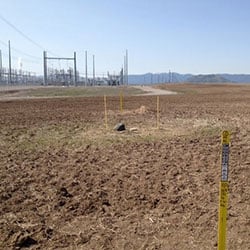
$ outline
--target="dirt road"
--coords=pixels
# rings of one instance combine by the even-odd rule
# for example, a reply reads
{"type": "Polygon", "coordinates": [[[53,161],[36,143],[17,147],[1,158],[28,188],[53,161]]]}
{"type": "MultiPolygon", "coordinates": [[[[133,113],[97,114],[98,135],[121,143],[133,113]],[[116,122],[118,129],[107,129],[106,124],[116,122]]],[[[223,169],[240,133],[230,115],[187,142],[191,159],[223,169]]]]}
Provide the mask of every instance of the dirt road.
{"type": "Polygon", "coordinates": [[[151,86],[147,86],[141,85],[143,86],[133,86],[133,87],[141,90],[146,92],[148,93],[140,94],[139,95],[147,96],[145,95],[172,95],[177,94],[177,92],[166,90],[155,88],[151,86]]]}

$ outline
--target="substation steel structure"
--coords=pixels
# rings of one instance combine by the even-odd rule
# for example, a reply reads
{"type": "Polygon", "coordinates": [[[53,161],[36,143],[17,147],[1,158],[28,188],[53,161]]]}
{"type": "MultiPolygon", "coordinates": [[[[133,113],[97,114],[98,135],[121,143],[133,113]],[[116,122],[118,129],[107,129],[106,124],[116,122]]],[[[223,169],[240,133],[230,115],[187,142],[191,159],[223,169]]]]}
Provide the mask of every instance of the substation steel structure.
{"type": "Polygon", "coordinates": [[[47,53],[45,50],[43,53],[44,75],[44,84],[45,86],[48,85],[48,73],[47,60],[61,60],[70,61],[70,60],[74,62],[74,85],[77,86],[77,77],[76,60],[76,52],[74,52],[74,56],[72,58],[66,57],[49,57],[48,58],[47,53]]]}

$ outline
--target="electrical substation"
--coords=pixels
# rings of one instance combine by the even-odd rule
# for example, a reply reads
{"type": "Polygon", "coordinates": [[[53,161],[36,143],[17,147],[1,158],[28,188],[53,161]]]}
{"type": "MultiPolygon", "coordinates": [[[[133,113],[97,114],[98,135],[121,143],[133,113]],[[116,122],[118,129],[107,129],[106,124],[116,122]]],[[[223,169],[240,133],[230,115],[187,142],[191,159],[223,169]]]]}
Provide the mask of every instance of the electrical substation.
{"type": "Polygon", "coordinates": [[[42,60],[33,56],[34,63],[40,63],[42,73],[38,74],[23,68],[23,64],[20,58],[12,55],[12,51],[16,52],[17,50],[11,47],[10,40],[7,44],[1,41],[2,45],[8,48],[8,53],[3,54],[0,47],[0,85],[6,86],[17,85],[40,85],[47,86],[51,85],[56,86],[94,86],[105,85],[109,86],[126,85],[128,84],[128,51],[126,50],[121,68],[116,71],[112,74],[110,72],[100,73],[96,72],[95,59],[95,55],[92,55],[92,63],[88,58],[88,52],[86,51],[80,55],[75,52],[74,51],[72,57],[65,57],[54,55],[50,57],[51,52],[43,51],[43,56],[42,60]],[[77,64],[77,58],[85,56],[85,65],[81,65],[77,64]],[[18,60],[18,67],[13,67],[13,60],[18,60]],[[92,68],[90,72],[88,62],[90,62],[92,68]],[[3,62],[5,62],[5,66],[3,66],[3,62]]]}

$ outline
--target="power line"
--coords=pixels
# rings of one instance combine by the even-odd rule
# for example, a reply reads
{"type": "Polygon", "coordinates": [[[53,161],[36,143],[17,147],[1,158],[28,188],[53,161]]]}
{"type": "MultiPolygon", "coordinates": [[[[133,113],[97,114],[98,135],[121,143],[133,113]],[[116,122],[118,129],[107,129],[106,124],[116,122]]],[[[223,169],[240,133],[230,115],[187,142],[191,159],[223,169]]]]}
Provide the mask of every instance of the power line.
{"type": "Polygon", "coordinates": [[[22,36],[36,46],[43,50],[43,46],[41,46],[41,45],[37,43],[26,35],[14,25],[11,23],[1,15],[0,14],[0,19],[1,19],[7,24],[11,27],[22,36]]]}
{"type": "Polygon", "coordinates": [[[0,43],[7,47],[9,46],[4,42],[0,40],[0,43]]]}
{"type": "MultiPolygon", "coordinates": [[[[41,58],[40,58],[33,56],[29,55],[26,53],[16,49],[11,46],[11,49],[22,54],[30,57],[34,59],[35,59],[35,60],[24,58],[22,56],[22,61],[29,63],[37,64],[41,64],[41,58]]],[[[19,58],[19,57],[12,55],[11,56],[12,58],[16,60],[20,59],[19,58]]],[[[8,48],[8,45],[2,41],[0,39],[0,43],[4,45],[8,48]]],[[[6,57],[10,56],[8,54],[2,51],[2,55],[6,56],[6,57]]]]}
{"type": "MultiPolygon", "coordinates": [[[[17,32],[23,37],[34,45],[38,47],[43,50],[46,50],[43,46],[36,42],[28,36],[14,25],[11,23],[5,18],[0,14],[0,19],[3,21],[17,32]]],[[[54,53],[47,50],[50,54],[57,56],[59,55],[54,54],[54,53]]]]}
{"type": "Polygon", "coordinates": [[[31,55],[27,53],[21,51],[17,49],[12,46],[12,50],[13,50],[19,53],[34,59],[37,60],[41,61],[41,58],[34,56],[31,55]]]}
{"type": "MultiPolygon", "coordinates": [[[[24,58],[21,58],[22,61],[24,62],[31,63],[39,65],[42,64],[40,62],[24,58]]],[[[15,56],[11,55],[11,58],[17,60],[21,59],[20,58],[20,57],[15,56]]],[[[2,55],[6,57],[8,57],[8,54],[4,52],[2,52],[2,55]]]]}
{"type": "MultiPolygon", "coordinates": [[[[11,46],[11,48],[12,50],[17,52],[18,53],[22,54],[26,56],[36,60],[37,62],[38,60],[41,61],[41,58],[34,56],[20,50],[15,48],[16,47],[11,46]]],[[[0,43],[7,47],[9,46],[4,42],[0,40],[0,43]]]]}

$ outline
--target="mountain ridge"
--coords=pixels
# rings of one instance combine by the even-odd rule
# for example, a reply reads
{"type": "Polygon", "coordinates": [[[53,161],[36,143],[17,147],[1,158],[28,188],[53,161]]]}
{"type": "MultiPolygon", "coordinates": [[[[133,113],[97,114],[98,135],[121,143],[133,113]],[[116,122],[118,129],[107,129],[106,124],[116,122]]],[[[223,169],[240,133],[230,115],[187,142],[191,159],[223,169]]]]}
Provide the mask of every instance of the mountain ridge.
{"type": "Polygon", "coordinates": [[[169,83],[182,83],[186,82],[193,83],[209,83],[207,82],[214,83],[250,83],[250,74],[229,74],[225,73],[221,74],[197,74],[199,75],[191,74],[181,74],[176,72],[172,72],[170,73],[153,73],[139,74],[135,74],[129,75],[129,83],[132,84],[142,84],[146,85],[148,84],[169,83]]]}

